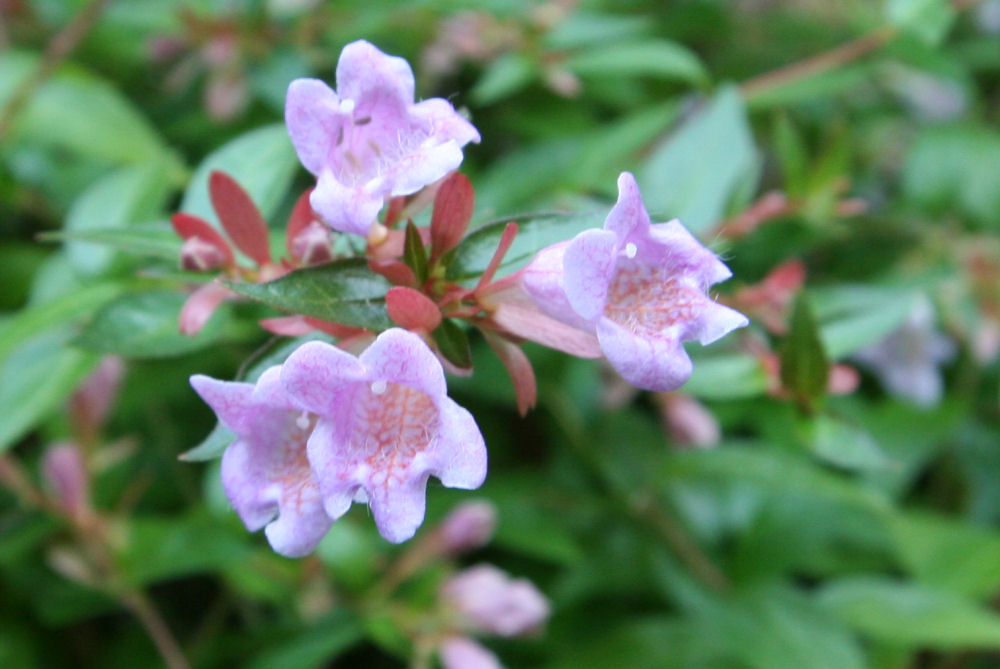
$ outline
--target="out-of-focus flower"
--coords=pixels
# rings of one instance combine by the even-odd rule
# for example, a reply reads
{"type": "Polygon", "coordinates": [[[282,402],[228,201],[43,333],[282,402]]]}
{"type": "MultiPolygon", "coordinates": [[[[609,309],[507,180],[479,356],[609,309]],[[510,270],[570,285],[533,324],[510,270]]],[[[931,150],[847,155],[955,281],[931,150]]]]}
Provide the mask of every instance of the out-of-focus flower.
{"type": "Polygon", "coordinates": [[[450,578],[442,587],[442,599],[457,618],[460,626],[473,633],[492,634],[504,637],[514,637],[533,632],[543,625],[550,615],[549,603],[533,584],[525,579],[512,579],[509,575],[492,565],[482,564],[467,569],[450,578]]]}
{"type": "Polygon", "coordinates": [[[1000,0],[987,0],[979,4],[975,11],[975,20],[981,30],[986,33],[995,35],[1000,34],[1000,0]]]}
{"type": "Polygon", "coordinates": [[[118,390],[125,372],[125,364],[121,357],[106,354],[101,360],[96,370],[78,387],[69,400],[69,406],[78,436],[85,443],[94,437],[104,422],[112,405],[118,394],[118,390]]]}
{"type": "Polygon", "coordinates": [[[411,68],[403,58],[388,56],[366,41],[356,41],[344,47],[337,65],[337,91],[316,79],[297,79],[289,87],[285,111],[288,132],[304,166],[319,179],[310,199],[314,209],[333,229],[367,236],[386,198],[414,193],[456,169],[463,159],[462,147],[471,141],[480,142],[479,132],[444,99],[433,98],[414,104],[414,80],[411,68]]]}
{"type": "Polygon", "coordinates": [[[743,287],[730,297],[726,302],[736,308],[746,312],[773,334],[781,335],[786,333],[788,308],[793,298],[802,287],[805,281],[805,265],[797,259],[779,264],[758,283],[743,287]]]}
{"type": "Polygon", "coordinates": [[[455,636],[445,639],[439,646],[439,655],[444,669],[502,669],[502,666],[496,656],[489,650],[468,637],[455,636]]]}
{"type": "Polygon", "coordinates": [[[901,326],[878,343],[856,353],[854,358],[877,375],[885,388],[889,393],[923,407],[932,407],[940,402],[943,391],[943,381],[939,367],[953,358],[955,351],[953,342],[934,328],[934,309],[929,300],[923,296],[915,302],[911,311],[901,326]]]}
{"type": "Polygon", "coordinates": [[[432,474],[447,487],[477,489],[485,479],[487,459],[484,440],[471,414],[447,397],[442,365],[418,335],[396,328],[383,332],[358,358],[323,342],[308,342],[291,354],[282,367],[281,378],[285,390],[297,406],[319,416],[307,446],[308,459],[316,473],[326,512],[333,520],[343,515],[354,501],[367,501],[382,537],[397,543],[410,539],[424,519],[426,482],[432,474]]]}
{"type": "Polygon", "coordinates": [[[721,429],[718,421],[712,413],[692,396],[678,392],[656,394],[662,419],[669,432],[672,442],[679,447],[688,447],[709,448],[718,444],[721,438],[721,429]]]}
{"type": "Polygon", "coordinates": [[[58,506],[70,516],[79,520],[84,518],[90,511],[90,477],[80,447],[74,443],[61,443],[51,446],[45,453],[42,464],[42,474],[51,489],[58,506]]]}
{"type": "Polygon", "coordinates": [[[497,518],[497,509],[492,503],[485,501],[470,501],[460,505],[445,518],[437,530],[437,534],[445,551],[450,554],[459,554],[484,546],[492,537],[496,526],[497,518]]]}
{"type": "Polygon", "coordinates": [[[266,526],[265,533],[274,551],[289,557],[299,557],[312,552],[334,521],[325,513],[318,485],[308,461],[306,443],[315,428],[317,416],[298,408],[280,384],[280,367],[274,366],[263,373],[256,384],[220,381],[200,374],[191,378],[191,385],[215,412],[222,423],[238,437],[225,451],[222,461],[222,480],[226,495],[249,530],[256,531],[266,526]]]}
{"type": "Polygon", "coordinates": [[[691,375],[692,363],[683,348],[683,341],[696,339],[707,345],[748,322],[745,316],[710,299],[706,294],[708,287],[732,276],[730,270],[710,251],[703,246],[677,221],[652,225],[633,176],[626,172],[619,177],[619,199],[605,220],[604,228],[585,231],[570,241],[544,248],[521,274],[524,287],[541,309],[560,321],[595,334],[608,361],[629,383],[647,390],[676,390],[691,375]]]}

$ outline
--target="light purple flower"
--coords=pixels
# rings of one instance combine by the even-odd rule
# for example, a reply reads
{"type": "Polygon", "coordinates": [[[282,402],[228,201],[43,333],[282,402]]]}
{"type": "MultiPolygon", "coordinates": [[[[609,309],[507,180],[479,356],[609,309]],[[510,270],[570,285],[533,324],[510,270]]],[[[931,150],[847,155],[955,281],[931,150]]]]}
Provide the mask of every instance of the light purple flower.
{"type": "Polygon", "coordinates": [[[335,519],[343,515],[354,501],[367,501],[382,537],[396,543],[410,539],[424,519],[426,482],[431,474],[447,487],[474,489],[485,479],[487,458],[484,440],[471,414],[446,396],[445,378],[439,361],[418,335],[396,328],[383,332],[358,358],[323,342],[308,342],[291,354],[281,369],[281,383],[297,405],[320,417],[307,445],[308,457],[319,482],[326,514],[335,519]]]}
{"type": "Polygon", "coordinates": [[[934,326],[935,317],[933,307],[926,296],[921,295],[903,323],[883,340],[856,353],[854,357],[859,363],[873,371],[890,394],[907,400],[921,407],[933,407],[940,403],[944,385],[939,366],[951,360],[955,354],[955,346],[949,338],[936,330],[934,326]]]}
{"type": "Polygon", "coordinates": [[[479,548],[487,544],[493,536],[497,521],[497,509],[492,503],[485,501],[469,501],[458,506],[443,520],[437,530],[443,549],[449,554],[456,555],[479,548]]]}
{"type": "Polygon", "coordinates": [[[386,55],[367,41],[358,41],[345,45],[336,68],[337,91],[317,79],[297,79],[289,85],[285,116],[289,134],[303,165],[319,179],[310,199],[313,208],[333,229],[366,236],[386,197],[411,194],[434,182],[459,166],[463,158],[462,147],[470,141],[480,142],[479,132],[445,100],[437,97],[414,104],[414,76],[405,59],[386,55]]]}
{"type": "Polygon", "coordinates": [[[498,659],[492,652],[475,641],[466,637],[456,637],[446,638],[439,647],[439,653],[443,669],[503,669],[498,659]]]}
{"type": "Polygon", "coordinates": [[[658,391],[678,389],[689,377],[693,366],[681,343],[692,339],[707,345],[748,322],[745,316],[708,298],[708,287],[732,276],[730,270],[710,251],[703,246],[676,220],[652,225],[633,175],[625,171],[618,179],[619,199],[605,220],[604,229],[588,229],[571,240],[543,249],[521,274],[524,287],[538,305],[552,317],[596,335],[605,356],[626,381],[639,388],[658,391]]]}
{"type": "Polygon", "coordinates": [[[266,370],[256,384],[221,381],[197,374],[191,378],[191,384],[216,413],[220,421],[238,437],[226,450],[222,460],[222,480],[226,495],[249,530],[256,531],[266,526],[265,534],[276,552],[289,557],[300,557],[311,552],[334,522],[324,511],[318,486],[307,458],[306,442],[316,423],[316,416],[300,409],[285,392],[280,383],[280,366],[266,370]]]}
{"type": "Polygon", "coordinates": [[[442,587],[441,594],[448,607],[459,617],[462,625],[472,632],[493,634],[505,637],[512,637],[527,634],[539,628],[550,616],[549,603],[532,583],[524,579],[512,579],[509,575],[492,565],[482,564],[467,569],[452,577],[442,587]]]}

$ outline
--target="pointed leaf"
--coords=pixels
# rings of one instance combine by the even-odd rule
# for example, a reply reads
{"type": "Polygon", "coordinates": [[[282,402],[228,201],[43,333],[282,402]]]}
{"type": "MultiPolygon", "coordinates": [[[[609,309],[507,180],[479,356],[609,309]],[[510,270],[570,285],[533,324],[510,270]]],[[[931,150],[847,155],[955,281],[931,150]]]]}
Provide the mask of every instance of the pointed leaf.
{"type": "Polygon", "coordinates": [[[825,394],[829,373],[829,363],[819,335],[819,330],[805,293],[800,293],[795,302],[788,334],[782,342],[779,350],[781,366],[781,380],[784,387],[805,407],[811,407],[825,394]]]}
{"type": "Polygon", "coordinates": [[[176,233],[185,240],[196,237],[216,247],[226,258],[226,266],[232,266],[235,262],[234,255],[227,241],[215,228],[199,217],[181,212],[174,214],[171,218],[171,223],[176,233]]]}
{"type": "Polygon", "coordinates": [[[458,245],[465,234],[473,213],[475,201],[474,191],[468,179],[462,174],[455,171],[440,187],[435,198],[430,228],[432,255],[432,261],[458,245]]]}
{"type": "Polygon", "coordinates": [[[537,383],[531,362],[520,346],[492,332],[482,331],[486,340],[503,364],[509,375],[513,385],[517,404],[520,415],[525,416],[529,410],[535,406],[537,399],[537,383]]]}
{"type": "Polygon", "coordinates": [[[154,257],[176,262],[180,256],[181,242],[176,234],[164,220],[121,228],[101,228],[82,231],[68,231],[44,233],[38,235],[37,239],[44,242],[69,240],[86,242],[110,247],[131,255],[154,257]]]}
{"type": "Polygon", "coordinates": [[[392,286],[384,277],[371,271],[364,259],[353,258],[297,270],[270,282],[258,284],[226,282],[233,291],[286,312],[296,313],[339,324],[376,331],[381,331],[392,326],[385,309],[385,295],[392,286]]]}
{"type": "Polygon", "coordinates": [[[470,370],[473,364],[471,350],[466,332],[452,319],[445,319],[433,333],[433,338],[441,354],[450,362],[458,368],[464,370],[470,370]]]}
{"type": "Polygon", "coordinates": [[[313,188],[304,191],[297,200],[289,217],[286,229],[285,242],[286,240],[286,251],[289,257],[296,261],[301,261],[301,258],[296,257],[294,250],[294,241],[297,235],[305,229],[316,217],[308,200],[313,188]]]}
{"type": "Polygon", "coordinates": [[[233,178],[220,171],[214,171],[210,174],[209,187],[211,201],[224,229],[237,248],[260,265],[270,262],[267,225],[250,196],[233,178]]]}
{"type": "Polygon", "coordinates": [[[400,327],[411,330],[422,330],[429,333],[435,330],[441,324],[441,315],[439,307],[428,297],[415,289],[403,286],[395,286],[388,291],[386,295],[387,314],[400,327]]]}
{"type": "Polygon", "coordinates": [[[428,274],[428,263],[426,250],[418,230],[412,221],[408,221],[405,233],[403,260],[413,271],[416,277],[418,284],[422,284],[427,280],[428,274]]]}

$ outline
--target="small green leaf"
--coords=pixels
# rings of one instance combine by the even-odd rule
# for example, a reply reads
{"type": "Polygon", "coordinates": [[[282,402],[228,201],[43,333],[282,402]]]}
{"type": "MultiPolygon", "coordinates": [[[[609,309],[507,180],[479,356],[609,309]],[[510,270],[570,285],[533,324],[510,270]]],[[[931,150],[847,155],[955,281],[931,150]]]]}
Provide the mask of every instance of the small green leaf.
{"type": "Polygon", "coordinates": [[[486,70],[470,93],[471,100],[480,106],[489,105],[513,94],[530,84],[537,76],[538,67],[532,60],[523,55],[516,53],[508,53],[495,60],[486,70]]]}
{"type": "Polygon", "coordinates": [[[225,326],[228,312],[224,308],[217,309],[203,329],[195,336],[182,335],[178,329],[178,316],[187,298],[183,294],[168,290],[157,290],[125,294],[104,306],[73,342],[80,347],[97,352],[118,354],[126,357],[149,358],[170,357],[185,354],[204,347],[218,340],[225,326]]]}
{"type": "Polygon", "coordinates": [[[78,241],[90,244],[107,246],[134,255],[161,258],[175,263],[179,261],[182,241],[166,221],[156,221],[134,225],[124,228],[102,228],[79,231],[68,231],[44,233],[37,238],[42,241],[78,241]]]}
{"type": "Polygon", "coordinates": [[[819,415],[808,419],[805,428],[807,444],[820,459],[832,465],[852,470],[862,470],[883,469],[892,466],[892,462],[882,450],[869,433],[861,427],[827,415],[819,415]]]}
{"type": "Polygon", "coordinates": [[[527,215],[506,218],[483,225],[469,234],[457,247],[447,270],[447,279],[455,281],[476,278],[484,272],[497,247],[507,223],[514,222],[518,224],[518,234],[500,266],[497,278],[513,272],[529,262],[536,252],[556,242],[564,241],[587,229],[602,226],[607,211],[562,214],[558,213],[527,215]]]}
{"type": "Polygon", "coordinates": [[[426,250],[420,236],[419,232],[412,221],[408,221],[406,225],[403,258],[404,262],[412,269],[417,279],[418,283],[422,285],[427,280],[428,272],[428,260],[426,250]]]}
{"type": "Polygon", "coordinates": [[[440,352],[447,360],[460,369],[470,370],[473,365],[471,350],[467,334],[453,319],[444,319],[432,335],[435,342],[440,352]]]}
{"type": "Polygon", "coordinates": [[[792,314],[789,331],[779,348],[781,367],[781,380],[784,388],[791,392],[803,407],[813,407],[816,401],[824,396],[829,375],[829,363],[819,335],[819,330],[805,293],[800,293],[795,302],[792,314]]]}
{"type": "Polygon", "coordinates": [[[695,353],[691,356],[694,363],[693,373],[684,386],[683,391],[701,398],[718,400],[754,397],[765,393],[768,386],[768,378],[763,366],[757,357],[744,353],[701,354],[695,353]]]}
{"type": "Polygon", "coordinates": [[[818,601],[822,606],[859,632],[878,641],[915,648],[929,648],[939,650],[979,649],[1000,649],[1000,616],[970,600],[950,592],[877,577],[858,576],[842,579],[829,584],[820,591],[818,601]]]}
{"type": "Polygon", "coordinates": [[[297,157],[283,124],[275,124],[248,132],[231,141],[209,155],[197,168],[184,195],[179,211],[201,217],[217,226],[219,222],[211,203],[208,186],[210,175],[214,170],[222,171],[237,181],[250,196],[266,221],[276,212],[286,194],[298,164],[297,157]]]}
{"type": "Polygon", "coordinates": [[[187,462],[200,462],[212,460],[221,456],[225,450],[235,439],[236,435],[221,423],[217,424],[201,443],[178,456],[180,460],[187,462]]]}
{"type": "Polygon", "coordinates": [[[746,184],[756,182],[759,170],[759,157],[753,142],[746,111],[741,95],[734,86],[725,86],[702,109],[682,123],[678,129],[653,148],[648,158],[637,172],[637,179],[641,187],[647,208],[655,221],[678,217],[693,232],[697,233],[722,219],[734,195],[746,190],[746,184]]]}
{"type": "Polygon", "coordinates": [[[940,44],[950,29],[957,15],[956,10],[949,0],[888,0],[886,7],[886,12],[888,20],[904,32],[920,40],[929,46],[936,46],[940,44]]]}
{"type": "Polygon", "coordinates": [[[678,43],[660,39],[641,42],[630,42],[589,47],[568,60],[566,64],[570,70],[581,76],[601,76],[608,77],[649,76],[670,80],[678,80],[693,84],[704,84],[707,80],[707,74],[701,62],[695,54],[678,43]]]}
{"type": "Polygon", "coordinates": [[[381,331],[393,326],[385,310],[385,294],[392,286],[385,278],[369,270],[364,259],[351,258],[294,271],[271,282],[259,284],[227,282],[227,286],[238,293],[286,312],[308,316],[343,325],[375,331],[381,331]]]}

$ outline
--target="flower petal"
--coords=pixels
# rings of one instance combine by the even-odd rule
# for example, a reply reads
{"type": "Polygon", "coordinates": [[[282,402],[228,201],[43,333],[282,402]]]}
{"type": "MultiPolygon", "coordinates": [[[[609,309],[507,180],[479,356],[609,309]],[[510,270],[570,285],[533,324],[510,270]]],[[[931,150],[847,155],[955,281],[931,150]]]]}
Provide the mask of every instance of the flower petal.
{"type": "Polygon", "coordinates": [[[427,453],[433,473],[446,488],[475,489],[481,486],[485,479],[487,471],[487,452],[484,439],[472,415],[466,410],[446,396],[439,405],[439,426],[437,438],[427,453]]]}
{"type": "Polygon", "coordinates": [[[417,334],[398,328],[392,328],[380,334],[368,349],[359,356],[359,360],[367,371],[367,379],[372,382],[379,381],[396,383],[417,389],[432,397],[443,397],[446,392],[446,384],[443,371],[440,363],[433,353],[417,334]]]}
{"type": "Polygon", "coordinates": [[[706,290],[710,286],[726,280],[732,276],[732,272],[715,254],[701,244],[683,225],[679,220],[675,219],[669,222],[650,226],[650,236],[661,250],[662,261],[672,272],[688,274],[698,277],[702,290],[706,290]]]}
{"type": "Polygon", "coordinates": [[[623,246],[634,230],[645,230],[650,224],[650,218],[643,202],[639,188],[634,176],[628,172],[622,172],[618,179],[619,196],[617,202],[608,215],[605,221],[604,229],[614,233],[623,246]]]}
{"type": "Polygon", "coordinates": [[[563,289],[570,304],[576,313],[584,319],[591,321],[597,318],[603,313],[610,281],[615,269],[618,240],[614,233],[606,230],[592,229],[578,234],[566,248],[563,263],[563,289]]]}
{"type": "Polygon", "coordinates": [[[425,514],[427,473],[400,479],[388,478],[384,485],[373,487],[369,492],[369,504],[376,525],[382,537],[393,543],[400,543],[413,537],[418,527],[422,524],[425,514]]]}
{"type": "Polygon", "coordinates": [[[733,330],[747,326],[749,322],[746,316],[728,307],[719,304],[706,298],[700,314],[697,338],[702,345],[708,345],[721,338],[733,330]]]}
{"type": "Polygon", "coordinates": [[[344,185],[327,169],[322,169],[319,173],[317,185],[310,195],[310,203],[315,212],[333,229],[343,232],[365,236],[376,219],[383,205],[384,197],[381,192],[373,192],[362,186],[344,185]]]}
{"type": "Polygon", "coordinates": [[[331,149],[336,142],[336,138],[342,136],[344,126],[349,122],[350,116],[340,110],[340,97],[320,79],[295,79],[289,86],[286,99],[285,116],[286,125],[292,143],[303,165],[314,175],[319,175],[328,161],[331,149]]]}
{"type": "Polygon", "coordinates": [[[299,407],[320,415],[326,415],[335,410],[343,400],[344,393],[350,393],[352,385],[362,382],[366,376],[364,366],[353,356],[325,342],[315,341],[305,343],[293,352],[282,366],[280,377],[284,389],[299,407]]]}
{"type": "Polygon", "coordinates": [[[342,99],[354,100],[359,114],[369,113],[370,109],[365,109],[363,105],[398,105],[405,107],[413,103],[415,83],[411,68],[405,59],[387,55],[366,40],[359,40],[346,45],[341,52],[336,71],[337,90],[342,99]]]}
{"type": "Polygon", "coordinates": [[[565,252],[571,241],[565,241],[550,246],[539,251],[529,265],[522,269],[519,273],[522,285],[530,299],[550,316],[564,323],[583,329],[592,329],[592,323],[578,314],[573,308],[565,294],[563,277],[565,252]]]}
{"type": "Polygon", "coordinates": [[[625,380],[632,385],[645,390],[658,391],[675,390],[686,382],[692,371],[692,362],[678,339],[666,333],[658,337],[638,336],[608,318],[601,318],[597,324],[597,335],[608,361],[625,380]]]}

